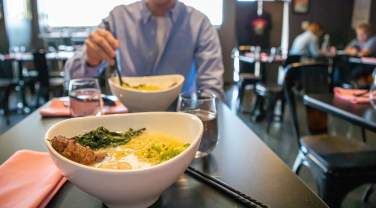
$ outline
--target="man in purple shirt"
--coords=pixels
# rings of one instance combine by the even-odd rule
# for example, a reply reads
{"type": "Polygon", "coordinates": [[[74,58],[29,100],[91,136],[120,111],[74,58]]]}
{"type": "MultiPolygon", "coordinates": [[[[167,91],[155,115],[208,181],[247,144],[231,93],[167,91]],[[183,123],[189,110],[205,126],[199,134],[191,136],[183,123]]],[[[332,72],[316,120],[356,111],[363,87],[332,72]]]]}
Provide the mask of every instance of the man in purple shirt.
{"type": "Polygon", "coordinates": [[[366,57],[369,56],[376,56],[376,36],[373,36],[373,33],[372,26],[369,24],[364,23],[357,26],[356,31],[357,36],[356,39],[352,40],[346,48],[345,50],[347,54],[354,56],[366,57]]]}
{"type": "Polygon", "coordinates": [[[123,76],[141,76],[171,74],[182,74],[186,79],[183,91],[201,90],[211,92],[223,99],[223,65],[220,45],[217,33],[206,16],[197,10],[176,0],[145,0],[128,5],[122,5],[113,9],[105,20],[109,23],[111,32],[105,30],[103,24],[85,40],[85,45],[66,63],[66,80],[75,78],[92,77],[96,76],[105,69],[108,64],[114,64],[115,51],[119,49],[119,55],[123,76]]]}

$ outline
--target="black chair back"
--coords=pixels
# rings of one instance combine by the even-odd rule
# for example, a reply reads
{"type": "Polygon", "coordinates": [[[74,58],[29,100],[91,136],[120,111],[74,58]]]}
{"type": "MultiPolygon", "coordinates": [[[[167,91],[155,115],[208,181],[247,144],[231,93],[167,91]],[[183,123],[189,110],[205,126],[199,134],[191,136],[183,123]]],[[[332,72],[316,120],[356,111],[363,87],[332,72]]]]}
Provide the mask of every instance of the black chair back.
{"type": "Polygon", "coordinates": [[[0,60],[0,79],[13,79],[14,77],[14,73],[12,65],[12,61],[8,60],[0,60]]]}
{"type": "Polygon", "coordinates": [[[283,86],[286,100],[291,115],[293,126],[297,139],[299,147],[301,146],[300,141],[300,129],[297,112],[297,105],[295,96],[294,89],[297,89],[304,94],[311,93],[327,93],[330,91],[329,78],[329,71],[328,73],[329,66],[326,64],[300,64],[296,64],[288,65],[285,72],[284,82],[283,86]]]}
{"type": "Polygon", "coordinates": [[[49,87],[49,74],[47,60],[46,56],[46,52],[43,50],[38,50],[34,52],[33,53],[33,60],[34,66],[38,73],[38,81],[41,87],[49,87]]]}

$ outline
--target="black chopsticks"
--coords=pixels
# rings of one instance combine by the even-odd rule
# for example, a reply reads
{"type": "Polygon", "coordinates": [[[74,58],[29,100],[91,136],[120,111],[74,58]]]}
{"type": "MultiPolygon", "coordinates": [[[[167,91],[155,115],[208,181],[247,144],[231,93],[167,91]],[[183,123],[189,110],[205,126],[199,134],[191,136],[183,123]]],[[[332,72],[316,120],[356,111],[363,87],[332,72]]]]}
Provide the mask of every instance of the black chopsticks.
{"type": "Polygon", "coordinates": [[[233,188],[221,181],[200,172],[191,167],[188,167],[186,171],[185,171],[188,175],[209,185],[226,194],[230,196],[235,200],[241,202],[242,204],[252,208],[267,208],[268,206],[258,201],[239,191],[233,188]]]}
{"type": "MultiPolygon", "coordinates": [[[[118,59],[120,58],[118,54],[119,53],[118,50],[120,49],[117,49],[115,58],[114,61],[115,59],[115,64],[112,66],[110,66],[112,69],[113,72],[115,70],[118,76],[119,80],[120,87],[121,86],[123,86],[123,82],[119,66],[120,65],[118,61],[119,61],[118,59]]],[[[102,21],[104,25],[105,30],[109,31],[110,32],[111,32],[110,25],[108,20],[103,19],[103,21],[102,21]]],[[[111,73],[113,73],[112,71],[111,73]]]]}

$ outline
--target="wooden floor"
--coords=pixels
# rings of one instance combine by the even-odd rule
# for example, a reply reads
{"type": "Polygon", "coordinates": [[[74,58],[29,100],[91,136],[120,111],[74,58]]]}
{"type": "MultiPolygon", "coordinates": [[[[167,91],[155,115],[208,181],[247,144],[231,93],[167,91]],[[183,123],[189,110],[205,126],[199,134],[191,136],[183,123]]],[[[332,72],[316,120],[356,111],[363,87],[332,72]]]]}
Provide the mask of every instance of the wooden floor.
{"type": "MultiPolygon", "coordinates": [[[[253,95],[251,90],[247,91],[240,109],[236,101],[237,95],[237,86],[228,86],[226,89],[226,102],[235,113],[273,150],[289,167],[291,167],[295,159],[298,149],[296,139],[292,129],[292,125],[288,115],[288,111],[286,111],[284,122],[277,122],[273,123],[271,130],[269,134],[266,131],[266,123],[262,121],[257,123],[251,121],[249,112],[251,108],[253,95]]],[[[376,208],[376,194],[373,194],[369,203],[364,205],[361,200],[360,200],[366,186],[362,186],[350,193],[345,200],[342,207],[345,208],[376,208]]],[[[331,124],[330,129],[331,133],[346,136],[349,138],[360,138],[360,128],[347,123],[339,119],[330,117],[331,124]]],[[[0,135],[28,115],[21,115],[13,113],[11,117],[11,125],[6,125],[2,115],[0,121],[0,135]]],[[[316,190],[313,177],[312,176],[307,168],[303,168],[300,175],[301,179],[313,190],[316,190]]],[[[376,135],[372,133],[368,132],[367,135],[370,145],[376,145],[376,135]]],[[[16,100],[13,96],[11,100],[11,108],[15,107],[16,100]]],[[[303,105],[299,104],[299,115],[303,114],[303,105]]],[[[301,126],[305,126],[305,122],[302,115],[300,120],[301,126]]]]}

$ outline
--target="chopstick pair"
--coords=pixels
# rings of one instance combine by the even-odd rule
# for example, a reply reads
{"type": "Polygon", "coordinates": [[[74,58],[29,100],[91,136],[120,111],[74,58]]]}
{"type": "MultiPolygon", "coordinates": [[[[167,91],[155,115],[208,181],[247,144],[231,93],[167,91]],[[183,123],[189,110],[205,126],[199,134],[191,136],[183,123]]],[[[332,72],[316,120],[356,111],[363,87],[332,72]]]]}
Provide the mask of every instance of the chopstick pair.
{"type": "MultiPolygon", "coordinates": [[[[123,82],[120,70],[120,64],[119,60],[120,58],[119,53],[119,49],[116,50],[116,55],[114,59],[115,63],[113,66],[110,66],[111,68],[112,73],[111,71],[112,74],[114,70],[115,72],[116,70],[117,76],[118,74],[119,83],[122,87],[124,82],[123,82]]],[[[103,21],[102,21],[104,25],[105,30],[109,31],[110,32],[111,32],[110,25],[108,20],[103,19],[103,21]]]]}
{"type": "Polygon", "coordinates": [[[192,177],[209,185],[230,196],[235,200],[238,201],[244,205],[245,205],[252,208],[268,208],[268,206],[260,202],[241,192],[233,188],[221,181],[200,172],[189,166],[185,172],[192,177]]]}

